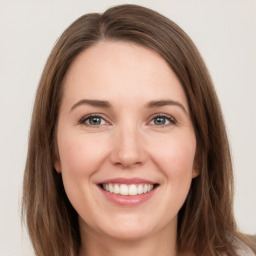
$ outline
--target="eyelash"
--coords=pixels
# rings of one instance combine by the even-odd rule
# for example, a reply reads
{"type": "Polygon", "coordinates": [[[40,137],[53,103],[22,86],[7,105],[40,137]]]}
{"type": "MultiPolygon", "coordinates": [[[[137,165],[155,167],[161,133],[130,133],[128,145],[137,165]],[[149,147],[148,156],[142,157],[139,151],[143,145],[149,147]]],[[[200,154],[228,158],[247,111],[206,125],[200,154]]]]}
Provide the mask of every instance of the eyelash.
{"type": "Polygon", "coordinates": [[[99,114],[90,114],[88,115],[87,115],[81,118],[78,123],[79,124],[85,125],[91,127],[99,127],[101,125],[103,124],[96,125],[88,124],[85,122],[93,118],[98,118],[105,121],[107,124],[108,122],[99,114]]]}
{"type": "Polygon", "coordinates": [[[162,127],[165,126],[176,125],[177,123],[177,121],[172,116],[165,114],[161,114],[163,113],[159,114],[158,114],[153,117],[150,121],[151,123],[154,119],[155,120],[158,118],[165,118],[165,120],[167,120],[171,123],[167,124],[159,125],[154,124],[154,125],[162,127]]]}
{"type": "MultiPolygon", "coordinates": [[[[79,124],[85,125],[89,127],[93,127],[96,128],[102,125],[105,125],[109,123],[100,115],[102,114],[90,114],[81,118],[78,123],[79,124]],[[99,118],[101,121],[104,120],[105,124],[97,124],[95,125],[86,123],[86,121],[88,121],[93,118],[99,118]]],[[[149,124],[153,121],[157,119],[158,118],[164,118],[164,119],[169,121],[171,123],[167,124],[163,124],[157,125],[155,123],[151,125],[153,125],[163,127],[164,127],[172,125],[176,125],[177,123],[177,121],[172,116],[165,114],[157,114],[150,119],[149,124]]]]}

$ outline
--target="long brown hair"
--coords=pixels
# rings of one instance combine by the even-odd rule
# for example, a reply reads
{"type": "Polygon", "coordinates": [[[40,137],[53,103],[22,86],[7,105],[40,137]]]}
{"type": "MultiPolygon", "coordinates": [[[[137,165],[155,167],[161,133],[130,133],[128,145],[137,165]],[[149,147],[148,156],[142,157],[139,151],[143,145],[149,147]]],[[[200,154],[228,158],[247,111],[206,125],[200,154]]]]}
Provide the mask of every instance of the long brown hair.
{"type": "Polygon", "coordinates": [[[193,180],[189,194],[185,203],[179,213],[178,220],[178,234],[177,245],[179,251],[190,251],[198,255],[219,255],[224,252],[228,255],[236,255],[233,243],[234,238],[238,236],[233,215],[232,203],[233,199],[233,186],[232,167],[228,142],[220,106],[211,80],[206,67],[196,47],[184,31],[173,22],[156,12],[138,5],[121,5],[109,9],[102,14],[93,13],[82,16],[64,31],[52,51],[45,66],[36,95],[30,133],[29,144],[24,180],[23,201],[23,213],[36,255],[45,256],[77,256],[80,245],[80,238],[77,214],[67,198],[63,185],[61,175],[54,170],[53,162],[58,153],[56,142],[56,128],[63,90],[63,80],[70,65],[79,53],[97,42],[104,40],[121,40],[130,41],[152,49],[159,53],[167,62],[179,78],[187,97],[197,139],[197,164],[201,171],[199,176],[193,180]]]}

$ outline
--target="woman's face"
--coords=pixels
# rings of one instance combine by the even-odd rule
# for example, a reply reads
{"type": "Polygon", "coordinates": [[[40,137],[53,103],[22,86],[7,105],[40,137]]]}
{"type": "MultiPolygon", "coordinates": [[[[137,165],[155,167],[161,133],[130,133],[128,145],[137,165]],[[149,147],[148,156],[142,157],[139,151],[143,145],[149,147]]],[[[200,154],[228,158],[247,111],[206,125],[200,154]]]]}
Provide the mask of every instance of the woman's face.
{"type": "Polygon", "coordinates": [[[60,158],[55,160],[56,171],[61,172],[66,193],[71,203],[78,213],[81,227],[88,234],[99,234],[118,239],[138,239],[166,232],[176,232],[178,211],[182,206],[188,194],[192,178],[197,175],[197,171],[194,167],[194,161],[196,149],[196,140],[184,91],[178,79],[163,58],[153,51],[133,43],[123,42],[103,41],[83,51],[72,64],[65,78],[64,85],[64,93],[60,109],[57,132],[57,140],[60,158]]]}

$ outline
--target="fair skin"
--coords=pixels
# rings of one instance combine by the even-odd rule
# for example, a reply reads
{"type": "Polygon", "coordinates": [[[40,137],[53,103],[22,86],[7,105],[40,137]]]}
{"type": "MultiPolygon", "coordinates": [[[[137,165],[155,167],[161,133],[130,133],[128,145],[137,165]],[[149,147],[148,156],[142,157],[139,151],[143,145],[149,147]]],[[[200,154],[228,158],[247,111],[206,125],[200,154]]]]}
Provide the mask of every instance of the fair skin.
{"type": "Polygon", "coordinates": [[[62,174],[65,189],[71,203],[78,213],[81,237],[81,245],[79,256],[89,255],[94,256],[108,255],[113,256],[151,256],[155,255],[168,256],[177,255],[176,249],[177,215],[187,196],[192,180],[198,173],[194,163],[196,148],[196,140],[185,94],[177,77],[164,60],[156,52],[133,43],[110,41],[102,41],[82,52],[74,61],[68,71],[64,83],[64,93],[60,109],[57,132],[57,140],[59,152],[59,158],[55,160],[55,169],[62,174]]]}

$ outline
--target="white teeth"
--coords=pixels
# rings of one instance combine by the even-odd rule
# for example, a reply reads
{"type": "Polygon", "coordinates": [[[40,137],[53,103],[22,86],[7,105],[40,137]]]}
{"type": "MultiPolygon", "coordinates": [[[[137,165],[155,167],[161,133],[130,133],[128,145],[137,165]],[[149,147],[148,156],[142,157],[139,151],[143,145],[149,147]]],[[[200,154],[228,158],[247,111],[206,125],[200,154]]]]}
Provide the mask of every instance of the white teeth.
{"type": "Polygon", "coordinates": [[[148,185],[146,183],[143,188],[143,192],[145,193],[148,192],[148,185]]]}
{"type": "Polygon", "coordinates": [[[120,190],[118,185],[116,183],[114,186],[114,192],[115,194],[119,194],[120,190]]]}
{"type": "Polygon", "coordinates": [[[103,184],[103,189],[111,193],[123,195],[128,195],[132,196],[150,192],[155,187],[151,184],[129,184],[131,185],[123,184],[115,184],[109,183],[111,184],[103,184]]]}
{"type": "Polygon", "coordinates": [[[140,184],[137,189],[137,193],[139,194],[143,194],[143,185],[140,184]]]}
{"type": "Polygon", "coordinates": [[[136,185],[132,184],[134,185],[130,185],[129,188],[129,195],[137,195],[137,190],[136,185]]]}
{"type": "Polygon", "coordinates": [[[109,192],[112,193],[114,192],[114,188],[112,184],[109,184],[109,192]]]}
{"type": "Polygon", "coordinates": [[[129,189],[127,185],[123,184],[121,185],[120,186],[120,194],[123,195],[128,195],[129,191],[129,189]]]}

